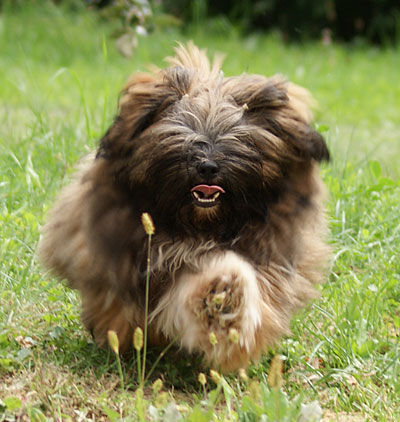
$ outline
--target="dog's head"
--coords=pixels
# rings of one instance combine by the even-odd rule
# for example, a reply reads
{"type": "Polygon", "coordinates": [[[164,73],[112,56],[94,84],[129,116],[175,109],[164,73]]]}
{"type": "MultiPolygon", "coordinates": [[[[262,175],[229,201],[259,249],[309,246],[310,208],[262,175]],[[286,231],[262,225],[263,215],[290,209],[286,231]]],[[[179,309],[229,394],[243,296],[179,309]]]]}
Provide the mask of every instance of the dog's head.
{"type": "Polygon", "coordinates": [[[217,60],[211,65],[203,52],[192,45],[177,48],[175,58],[169,59],[171,67],[153,74],[135,74],[128,83],[121,98],[119,114],[101,142],[97,157],[106,161],[116,183],[123,185],[132,197],[132,203],[143,211],[151,213],[157,226],[174,234],[195,235],[211,234],[221,239],[233,238],[244,225],[251,221],[266,221],[270,204],[278,201],[283,190],[287,188],[292,168],[328,159],[329,154],[323,138],[310,126],[309,95],[307,91],[287,82],[281,77],[266,78],[258,75],[245,75],[228,78],[223,77],[217,60]]]}

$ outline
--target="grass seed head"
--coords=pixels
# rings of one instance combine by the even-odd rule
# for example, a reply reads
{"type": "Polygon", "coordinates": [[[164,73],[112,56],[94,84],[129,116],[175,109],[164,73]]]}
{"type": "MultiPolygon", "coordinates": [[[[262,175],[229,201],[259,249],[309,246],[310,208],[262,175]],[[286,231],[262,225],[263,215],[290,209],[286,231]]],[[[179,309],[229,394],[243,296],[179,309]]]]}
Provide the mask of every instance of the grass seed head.
{"type": "Polygon", "coordinates": [[[168,393],[165,391],[160,393],[159,393],[156,398],[154,403],[157,408],[162,408],[170,401],[170,397],[168,393]]]}
{"type": "Polygon", "coordinates": [[[211,332],[209,335],[209,340],[211,344],[212,345],[214,346],[218,344],[218,341],[216,336],[214,332],[211,332]]]}
{"type": "Polygon", "coordinates": [[[221,305],[223,302],[226,296],[226,292],[222,292],[220,293],[215,295],[213,299],[211,300],[217,305],[221,305]]]}
{"type": "Polygon", "coordinates": [[[228,336],[230,341],[235,344],[238,344],[239,340],[239,333],[237,329],[233,328],[230,328],[228,336]]]}
{"type": "Polygon", "coordinates": [[[148,213],[143,213],[141,217],[142,224],[147,235],[152,235],[155,233],[155,229],[154,224],[151,217],[148,213]]]}
{"type": "Polygon", "coordinates": [[[198,376],[198,380],[200,384],[204,387],[205,386],[207,382],[206,377],[204,373],[199,373],[198,376]]]}
{"type": "Polygon", "coordinates": [[[268,384],[270,388],[274,388],[279,389],[282,385],[283,381],[282,374],[283,366],[283,362],[280,356],[279,355],[275,355],[271,362],[271,363],[268,375],[268,384]]]}
{"type": "Polygon", "coordinates": [[[239,377],[245,382],[248,382],[249,380],[248,376],[244,368],[240,368],[238,372],[239,377]]]}
{"type": "Polygon", "coordinates": [[[107,336],[108,342],[111,348],[114,352],[114,353],[118,355],[119,353],[119,342],[118,337],[116,332],[112,330],[110,330],[107,332],[107,336]]]}
{"type": "Polygon", "coordinates": [[[134,332],[133,341],[133,343],[135,350],[139,351],[142,349],[143,345],[143,330],[139,327],[137,327],[134,332]]]}
{"type": "Polygon", "coordinates": [[[163,384],[162,380],[158,378],[159,379],[155,380],[152,386],[152,388],[154,395],[158,395],[158,394],[161,390],[163,386],[163,384]]]}
{"type": "Polygon", "coordinates": [[[259,403],[261,400],[261,392],[260,383],[256,380],[252,380],[254,381],[251,381],[248,387],[249,394],[252,399],[257,403],[259,403]]]}
{"type": "Polygon", "coordinates": [[[176,406],[176,410],[177,410],[181,413],[185,413],[189,411],[190,410],[188,406],[177,404],[176,406]]]}
{"type": "Polygon", "coordinates": [[[220,383],[222,379],[220,374],[215,370],[211,369],[210,372],[210,376],[213,381],[215,384],[219,384],[220,383]]]}

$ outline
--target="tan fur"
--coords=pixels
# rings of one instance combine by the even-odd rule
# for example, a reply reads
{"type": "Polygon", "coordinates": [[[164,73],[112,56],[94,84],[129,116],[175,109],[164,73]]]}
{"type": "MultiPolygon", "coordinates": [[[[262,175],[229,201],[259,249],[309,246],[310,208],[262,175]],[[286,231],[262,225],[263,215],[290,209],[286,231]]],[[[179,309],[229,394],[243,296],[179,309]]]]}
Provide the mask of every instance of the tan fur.
{"type": "MultiPolygon", "coordinates": [[[[308,142],[308,124],[312,118],[312,99],[308,91],[277,77],[268,79],[257,75],[245,75],[224,79],[220,69],[221,59],[217,57],[211,65],[204,52],[191,45],[178,47],[175,57],[167,59],[172,68],[150,74],[136,74],[130,79],[121,96],[119,118],[103,138],[98,157],[90,156],[84,161],[71,184],[62,191],[43,229],[38,251],[43,263],[82,294],[82,319],[99,345],[106,346],[107,330],[116,330],[123,352],[131,347],[134,328],[145,325],[143,307],[139,305],[139,269],[132,257],[137,249],[146,250],[146,238],[130,207],[140,206],[125,191],[133,186],[146,183],[156,153],[161,149],[183,148],[194,142],[208,142],[211,135],[245,156],[249,151],[247,142],[263,153],[264,160],[259,170],[265,186],[273,187],[277,180],[283,183],[278,202],[271,200],[268,210],[268,223],[251,220],[226,244],[211,236],[171,236],[156,227],[151,254],[151,303],[149,321],[149,339],[151,344],[167,344],[173,340],[190,352],[202,353],[208,363],[225,371],[235,370],[257,360],[265,349],[289,332],[290,317],[316,295],[314,285],[323,281],[329,250],[325,243],[326,223],[323,205],[325,189],[319,175],[318,154],[308,142]],[[275,133],[266,126],[264,115],[272,115],[282,132],[275,133]],[[232,327],[239,333],[238,343],[233,343],[228,336],[232,327]],[[101,244],[103,237],[117,241],[115,247],[101,244]],[[119,247],[124,238],[135,245],[132,249],[119,247]],[[218,344],[210,345],[210,333],[216,334],[218,344]],[[163,144],[165,134],[170,134],[168,147],[163,144]],[[299,145],[290,142],[299,134],[299,145]],[[173,104],[175,111],[168,114],[173,104]]],[[[209,208],[194,208],[193,226],[208,224],[217,228],[220,223],[220,206],[209,208]]],[[[233,161],[229,163],[234,172],[242,163],[233,161]]],[[[178,166],[170,172],[180,171],[178,166]]]]}

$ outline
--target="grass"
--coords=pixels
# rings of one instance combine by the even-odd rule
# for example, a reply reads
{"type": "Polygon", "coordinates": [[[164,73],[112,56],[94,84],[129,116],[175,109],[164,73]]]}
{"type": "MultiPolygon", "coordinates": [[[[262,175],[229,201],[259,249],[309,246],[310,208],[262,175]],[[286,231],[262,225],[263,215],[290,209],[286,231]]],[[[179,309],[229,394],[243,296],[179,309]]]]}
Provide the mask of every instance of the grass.
{"type": "MultiPolygon", "coordinates": [[[[400,419],[398,400],[400,392],[400,265],[398,257],[400,246],[399,199],[400,187],[399,159],[400,51],[363,46],[323,46],[317,43],[302,45],[285,45],[275,36],[254,35],[242,39],[231,29],[213,33],[197,32],[185,36],[173,31],[156,32],[141,40],[132,60],[126,60],[116,52],[111,36],[114,28],[87,12],[76,14],[51,6],[36,5],[13,11],[5,6],[0,16],[0,298],[0,419],[15,420],[24,416],[31,420],[136,420],[140,419],[205,421],[212,420],[296,420],[302,403],[313,414],[312,403],[322,406],[324,420],[357,420],[395,421],[400,419]],[[316,119],[330,146],[334,161],[322,170],[330,192],[328,211],[335,254],[328,281],[322,288],[321,298],[295,318],[292,325],[293,336],[285,339],[256,366],[251,367],[247,377],[233,376],[212,380],[208,372],[205,386],[198,383],[198,374],[207,370],[198,361],[179,356],[172,350],[161,360],[141,395],[138,388],[137,366],[135,360],[122,362],[123,390],[114,353],[97,348],[82,328],[79,318],[79,299],[75,293],[44,272],[35,260],[34,252],[45,213],[78,159],[94,147],[109,124],[115,111],[118,92],[130,73],[145,69],[148,62],[163,65],[162,58],[171,53],[175,41],[189,38],[208,50],[227,52],[224,70],[229,75],[245,71],[265,74],[282,73],[312,91],[320,105],[316,119]],[[269,387],[267,382],[271,355],[283,355],[282,389],[269,387]]],[[[149,350],[148,369],[156,360],[161,351],[149,350]]]]}

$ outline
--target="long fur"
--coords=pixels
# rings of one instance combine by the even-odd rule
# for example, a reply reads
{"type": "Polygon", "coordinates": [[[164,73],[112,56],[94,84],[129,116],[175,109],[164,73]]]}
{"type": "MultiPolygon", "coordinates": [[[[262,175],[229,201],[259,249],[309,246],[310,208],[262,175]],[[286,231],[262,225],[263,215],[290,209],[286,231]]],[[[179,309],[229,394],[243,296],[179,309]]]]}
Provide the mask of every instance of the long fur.
{"type": "Polygon", "coordinates": [[[153,73],[135,74],[122,92],[118,116],[100,142],[96,155],[87,158],[71,183],[61,194],[44,228],[39,247],[39,254],[43,262],[82,293],[82,320],[100,345],[105,345],[107,330],[117,330],[122,349],[129,349],[134,328],[144,325],[144,309],[146,254],[146,235],[140,223],[140,215],[145,211],[152,215],[156,228],[151,254],[149,341],[154,344],[165,344],[175,339],[187,350],[203,353],[208,362],[226,371],[234,370],[258,359],[263,350],[289,331],[289,321],[294,312],[316,296],[314,285],[322,281],[329,250],[324,241],[326,226],[323,205],[325,190],[319,175],[318,162],[330,159],[323,137],[311,127],[310,95],[307,91],[277,76],[271,78],[245,74],[235,77],[224,78],[220,69],[220,58],[210,64],[204,52],[192,44],[177,47],[175,58],[169,58],[170,67],[153,73]],[[225,192],[214,207],[202,208],[194,204],[190,192],[192,187],[201,184],[222,186],[225,192]],[[199,166],[207,160],[217,164],[218,172],[205,175],[200,173],[199,166]],[[240,334],[237,342],[229,341],[229,331],[233,328],[240,334]],[[213,347],[208,339],[213,331],[219,343],[213,347]]]}

